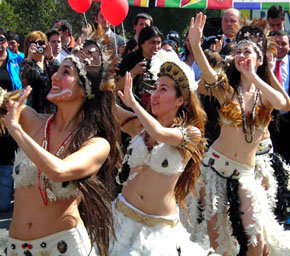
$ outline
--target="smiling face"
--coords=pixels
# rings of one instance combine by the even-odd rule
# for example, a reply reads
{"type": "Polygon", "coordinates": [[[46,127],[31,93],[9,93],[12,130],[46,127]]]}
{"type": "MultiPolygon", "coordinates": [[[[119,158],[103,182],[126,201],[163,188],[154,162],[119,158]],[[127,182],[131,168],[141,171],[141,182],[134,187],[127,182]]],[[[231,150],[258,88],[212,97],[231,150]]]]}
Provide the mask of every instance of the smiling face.
{"type": "Polygon", "coordinates": [[[143,56],[147,59],[151,59],[161,48],[161,43],[162,41],[160,36],[154,36],[156,37],[152,37],[147,40],[141,45],[142,51],[143,56]]]}
{"type": "Polygon", "coordinates": [[[242,43],[240,44],[239,44],[235,51],[234,62],[235,60],[235,65],[238,71],[241,72],[241,66],[246,63],[250,60],[252,60],[252,61],[256,71],[258,67],[262,65],[262,61],[260,57],[258,57],[258,55],[254,48],[251,44],[247,43],[242,43]]]}
{"type": "Polygon", "coordinates": [[[72,101],[78,98],[85,99],[85,90],[79,86],[79,78],[77,70],[74,64],[71,59],[65,59],[62,63],[57,72],[53,74],[52,79],[52,87],[48,95],[47,94],[47,99],[54,103],[63,102],[67,102],[72,101]]]}
{"type": "Polygon", "coordinates": [[[175,86],[175,81],[167,76],[161,76],[157,81],[155,85],[156,85],[156,90],[152,93],[151,98],[151,106],[152,112],[157,118],[161,118],[163,119],[175,117],[177,112],[179,108],[183,103],[184,101],[182,96],[178,97],[177,98],[175,86]]]}

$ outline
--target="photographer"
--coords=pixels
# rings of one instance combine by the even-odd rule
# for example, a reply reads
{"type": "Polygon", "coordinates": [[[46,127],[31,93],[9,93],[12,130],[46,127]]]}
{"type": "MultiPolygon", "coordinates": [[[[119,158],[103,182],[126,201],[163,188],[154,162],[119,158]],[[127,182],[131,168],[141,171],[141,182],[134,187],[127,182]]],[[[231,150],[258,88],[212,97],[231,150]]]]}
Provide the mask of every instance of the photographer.
{"type": "Polygon", "coordinates": [[[154,55],[161,49],[162,35],[158,28],[154,26],[150,26],[142,29],[139,36],[138,44],[139,48],[138,50],[127,55],[122,61],[119,66],[118,79],[117,86],[119,90],[123,90],[124,86],[124,78],[126,71],[130,71],[131,75],[133,79],[133,92],[136,98],[141,105],[146,109],[147,104],[149,103],[149,99],[150,95],[145,91],[151,89],[150,85],[152,82],[152,75],[149,71],[151,60],[154,55]]]}
{"type": "Polygon", "coordinates": [[[27,104],[33,108],[40,113],[53,113],[56,109],[54,105],[46,99],[46,97],[51,88],[51,77],[57,70],[60,64],[58,60],[54,59],[52,49],[49,43],[46,36],[43,32],[39,31],[32,31],[27,35],[25,39],[24,48],[25,58],[21,65],[20,72],[20,78],[24,87],[28,85],[32,86],[32,93],[29,95],[27,104]]]}

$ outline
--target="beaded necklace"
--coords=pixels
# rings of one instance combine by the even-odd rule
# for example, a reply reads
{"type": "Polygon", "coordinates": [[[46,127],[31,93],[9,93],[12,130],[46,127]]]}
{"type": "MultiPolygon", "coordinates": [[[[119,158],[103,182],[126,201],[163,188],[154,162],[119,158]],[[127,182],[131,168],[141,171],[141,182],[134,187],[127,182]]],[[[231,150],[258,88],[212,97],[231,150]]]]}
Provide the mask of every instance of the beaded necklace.
{"type": "Polygon", "coordinates": [[[254,98],[253,107],[250,113],[249,114],[248,127],[247,124],[247,120],[245,110],[245,103],[241,87],[239,86],[237,90],[238,92],[237,97],[238,95],[238,99],[242,114],[243,129],[244,137],[245,135],[245,140],[247,143],[251,143],[253,140],[253,136],[255,133],[255,112],[257,104],[257,101],[259,93],[259,89],[256,89],[255,92],[254,98]]]}
{"type": "MultiPolygon", "coordinates": [[[[44,176],[43,174],[43,179],[44,189],[42,189],[41,184],[41,175],[42,171],[38,168],[38,187],[44,204],[47,205],[48,203],[48,198],[52,201],[56,201],[56,197],[48,186],[48,179],[45,174],[44,176]]],[[[44,139],[41,146],[49,152],[50,132],[51,125],[55,117],[55,114],[52,114],[47,120],[45,124],[44,131],[44,139]]],[[[74,132],[70,133],[67,137],[62,143],[58,149],[55,155],[58,157],[63,154],[66,145],[70,140],[73,136],[74,132]]]]}

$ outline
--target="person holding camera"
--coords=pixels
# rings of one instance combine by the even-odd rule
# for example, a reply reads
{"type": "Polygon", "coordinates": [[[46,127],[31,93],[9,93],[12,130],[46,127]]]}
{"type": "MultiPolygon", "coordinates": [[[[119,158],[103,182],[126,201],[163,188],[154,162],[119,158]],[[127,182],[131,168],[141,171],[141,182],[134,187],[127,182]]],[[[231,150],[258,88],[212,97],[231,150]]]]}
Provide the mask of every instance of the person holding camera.
{"type": "Polygon", "coordinates": [[[150,89],[150,84],[152,84],[152,75],[149,71],[152,57],[161,49],[162,35],[158,28],[154,26],[150,26],[142,29],[139,36],[138,43],[139,49],[127,55],[122,61],[119,66],[119,73],[118,71],[119,79],[117,85],[117,89],[123,90],[125,78],[125,74],[128,70],[130,72],[133,79],[133,92],[138,102],[146,109],[147,105],[148,105],[150,96],[146,91],[150,89]]]}
{"type": "Polygon", "coordinates": [[[33,108],[40,113],[52,113],[56,111],[55,105],[48,101],[46,97],[51,88],[51,79],[52,75],[56,72],[60,64],[58,60],[54,58],[51,46],[48,42],[46,35],[40,31],[32,31],[26,36],[24,44],[24,48],[25,58],[21,64],[20,73],[20,78],[22,83],[24,87],[29,85],[33,88],[32,92],[28,98],[27,104],[33,108]]]}

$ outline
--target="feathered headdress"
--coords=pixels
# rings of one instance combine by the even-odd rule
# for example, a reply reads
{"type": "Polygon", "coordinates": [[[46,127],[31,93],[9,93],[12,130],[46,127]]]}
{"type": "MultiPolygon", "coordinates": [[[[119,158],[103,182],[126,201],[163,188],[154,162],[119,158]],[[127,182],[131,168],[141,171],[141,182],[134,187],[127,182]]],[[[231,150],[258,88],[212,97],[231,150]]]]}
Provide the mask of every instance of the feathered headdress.
{"type": "Polygon", "coordinates": [[[237,32],[235,43],[236,41],[236,46],[244,42],[250,43],[255,48],[259,55],[260,56],[262,57],[266,55],[266,53],[270,52],[274,54],[276,54],[276,44],[272,38],[268,36],[269,32],[268,23],[264,18],[255,18],[251,20],[243,20],[243,24],[237,32]]]}
{"type": "Polygon", "coordinates": [[[114,78],[117,59],[114,51],[114,47],[112,41],[106,36],[105,36],[104,32],[99,25],[98,28],[91,33],[85,41],[81,44],[77,46],[72,50],[72,54],[66,57],[72,60],[75,64],[79,72],[79,75],[84,85],[86,93],[88,99],[93,99],[95,96],[94,90],[98,89],[104,91],[109,90],[113,90],[115,86],[115,82],[114,78]]]}
{"type": "Polygon", "coordinates": [[[198,86],[195,80],[195,74],[187,64],[181,61],[175,52],[169,52],[162,49],[157,52],[157,54],[152,57],[151,67],[149,71],[153,74],[154,77],[157,81],[157,78],[163,76],[167,76],[174,80],[177,85],[181,91],[185,101],[188,101],[191,92],[195,91],[198,86]]]}

